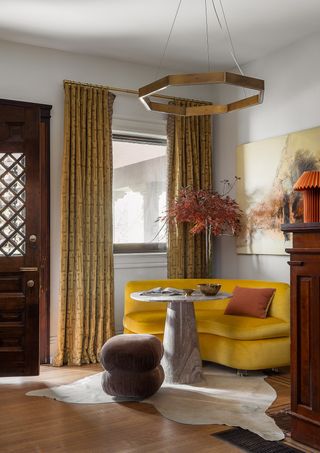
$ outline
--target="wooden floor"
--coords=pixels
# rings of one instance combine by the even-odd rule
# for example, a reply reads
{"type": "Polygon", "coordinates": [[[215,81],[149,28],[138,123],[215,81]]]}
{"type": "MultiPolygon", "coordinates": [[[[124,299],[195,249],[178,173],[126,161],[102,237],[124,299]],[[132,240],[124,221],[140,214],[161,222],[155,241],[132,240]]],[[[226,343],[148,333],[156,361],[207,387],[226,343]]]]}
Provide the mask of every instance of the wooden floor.
{"type": "MultiPolygon", "coordinates": [[[[54,368],[49,366],[42,366],[40,376],[27,378],[0,378],[0,453],[16,453],[87,452],[98,453],[102,452],[119,453],[125,452],[158,453],[203,453],[207,452],[230,453],[242,451],[209,435],[228,428],[222,425],[207,425],[203,426],[185,425],[170,421],[161,416],[151,405],[139,403],[105,404],[94,405],[68,404],[44,398],[33,398],[25,396],[26,391],[68,383],[101,370],[99,365],[89,365],[91,366],[54,368]]],[[[275,412],[289,404],[289,389],[288,378],[284,373],[267,379],[277,391],[278,397],[272,407],[275,412]]]]}

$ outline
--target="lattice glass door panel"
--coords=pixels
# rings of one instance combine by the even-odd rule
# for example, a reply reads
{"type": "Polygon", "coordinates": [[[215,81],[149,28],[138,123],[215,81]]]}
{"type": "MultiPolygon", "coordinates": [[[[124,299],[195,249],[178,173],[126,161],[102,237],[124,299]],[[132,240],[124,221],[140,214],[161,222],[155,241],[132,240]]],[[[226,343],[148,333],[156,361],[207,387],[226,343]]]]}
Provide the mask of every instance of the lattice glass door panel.
{"type": "Polygon", "coordinates": [[[17,256],[21,256],[25,255],[26,247],[26,227],[25,223],[26,219],[26,192],[25,188],[26,182],[26,173],[25,175],[26,161],[24,153],[0,153],[0,257],[17,256]]]}

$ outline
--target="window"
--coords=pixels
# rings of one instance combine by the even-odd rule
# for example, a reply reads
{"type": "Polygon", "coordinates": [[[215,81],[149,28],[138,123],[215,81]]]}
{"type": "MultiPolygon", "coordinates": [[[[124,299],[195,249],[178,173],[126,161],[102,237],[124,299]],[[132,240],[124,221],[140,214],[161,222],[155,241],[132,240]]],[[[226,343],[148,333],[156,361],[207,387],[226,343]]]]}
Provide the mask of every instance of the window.
{"type": "Polygon", "coordinates": [[[166,233],[162,223],[156,220],[164,213],[166,206],[166,187],[167,171],[166,140],[146,137],[113,134],[113,143],[113,229],[114,253],[162,252],[166,250],[166,233]]]}

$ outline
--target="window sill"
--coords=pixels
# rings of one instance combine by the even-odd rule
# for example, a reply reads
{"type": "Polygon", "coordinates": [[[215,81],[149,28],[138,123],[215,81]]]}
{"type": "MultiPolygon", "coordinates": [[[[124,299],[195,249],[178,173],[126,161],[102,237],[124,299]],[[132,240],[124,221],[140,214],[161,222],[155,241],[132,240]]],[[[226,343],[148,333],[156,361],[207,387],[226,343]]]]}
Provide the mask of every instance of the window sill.
{"type": "Polygon", "coordinates": [[[161,252],[152,253],[128,253],[114,254],[114,268],[117,269],[143,268],[165,268],[167,265],[167,253],[161,252]]]}

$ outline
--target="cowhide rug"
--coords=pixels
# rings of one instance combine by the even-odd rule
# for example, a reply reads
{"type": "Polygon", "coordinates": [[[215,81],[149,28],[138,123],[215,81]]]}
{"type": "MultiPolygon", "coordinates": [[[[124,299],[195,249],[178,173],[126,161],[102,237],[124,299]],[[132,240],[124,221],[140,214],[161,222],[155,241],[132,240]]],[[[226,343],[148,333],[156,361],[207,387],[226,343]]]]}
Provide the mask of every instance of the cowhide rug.
{"type": "MultiPolygon", "coordinates": [[[[267,440],[280,440],[284,438],[283,432],[265,412],[277,396],[275,390],[264,380],[265,376],[258,373],[245,377],[238,376],[234,370],[213,366],[205,366],[202,381],[192,385],[170,384],[164,383],[156,394],[141,403],[152,404],[164,417],[177,422],[187,424],[223,424],[231,426],[237,426],[252,431],[267,440]]],[[[68,403],[89,404],[112,403],[119,403],[132,400],[115,398],[104,393],[101,386],[101,373],[97,373],[70,384],[28,392],[28,396],[41,396],[68,403]]]]}

